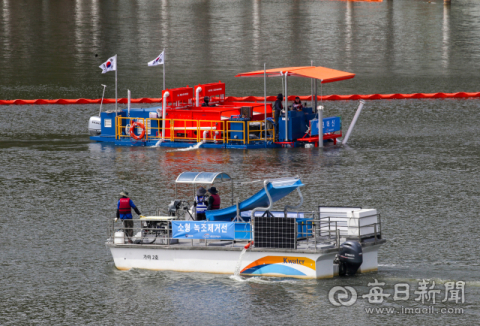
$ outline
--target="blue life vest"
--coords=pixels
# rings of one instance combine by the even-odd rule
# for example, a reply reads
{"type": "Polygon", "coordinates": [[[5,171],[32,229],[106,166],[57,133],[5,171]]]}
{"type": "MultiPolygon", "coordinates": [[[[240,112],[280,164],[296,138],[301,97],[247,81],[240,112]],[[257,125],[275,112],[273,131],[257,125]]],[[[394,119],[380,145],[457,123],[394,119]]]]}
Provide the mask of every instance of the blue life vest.
{"type": "Polygon", "coordinates": [[[195,196],[195,202],[197,203],[196,208],[197,213],[203,213],[207,210],[207,206],[205,202],[206,197],[204,196],[195,196]]]}

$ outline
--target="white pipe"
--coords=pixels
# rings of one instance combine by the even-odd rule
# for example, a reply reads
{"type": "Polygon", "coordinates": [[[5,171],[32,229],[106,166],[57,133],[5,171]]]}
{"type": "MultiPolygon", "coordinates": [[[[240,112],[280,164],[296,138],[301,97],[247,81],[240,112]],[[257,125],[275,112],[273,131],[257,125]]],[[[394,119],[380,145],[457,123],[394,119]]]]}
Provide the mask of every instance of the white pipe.
{"type": "Polygon", "coordinates": [[[208,130],[205,130],[203,133],[203,142],[205,143],[206,142],[206,138],[208,133],[208,130]]]}
{"type": "Polygon", "coordinates": [[[303,196],[300,190],[300,187],[297,187],[297,191],[299,195],[300,199],[300,203],[299,204],[294,206],[286,205],[284,208],[285,216],[287,213],[287,209],[297,209],[301,207],[304,201],[303,196]]]}
{"type": "Polygon", "coordinates": [[[219,133],[219,131],[216,131],[214,135],[214,141],[216,144],[216,138],[219,133]]]}
{"type": "Polygon", "coordinates": [[[269,206],[267,207],[258,207],[253,209],[251,213],[251,218],[254,218],[256,210],[257,211],[262,210],[266,211],[271,209],[273,205],[273,201],[269,192],[267,188],[267,185],[271,182],[268,180],[264,180],[264,188],[266,193],[269,200],[269,206]]]}
{"type": "Polygon", "coordinates": [[[103,90],[102,98],[100,107],[99,116],[100,117],[102,109],[103,101],[104,99],[105,89],[107,86],[103,84],[100,85],[104,87],[103,90]]]}
{"type": "Polygon", "coordinates": [[[200,104],[199,101],[200,103],[199,95],[202,90],[202,88],[201,87],[197,87],[195,93],[196,91],[196,107],[199,107],[200,105],[200,104]]]}
{"type": "Polygon", "coordinates": [[[348,141],[350,135],[360,114],[362,110],[365,103],[365,101],[364,100],[360,100],[360,102],[359,107],[358,107],[354,117],[349,127],[346,135],[342,142],[344,146],[345,145],[346,145],[348,141]]]}
{"type": "Polygon", "coordinates": [[[166,123],[165,122],[166,115],[167,97],[171,94],[167,91],[163,94],[162,115],[162,139],[166,138],[165,137],[165,127],[166,123]]]}
{"type": "Polygon", "coordinates": [[[318,117],[318,132],[319,136],[318,147],[321,148],[323,147],[323,111],[324,107],[321,105],[317,107],[318,117]]]}
{"type": "Polygon", "coordinates": [[[128,95],[128,105],[127,103],[128,111],[128,117],[130,117],[131,100],[131,92],[129,89],[127,93],[128,95]]]}

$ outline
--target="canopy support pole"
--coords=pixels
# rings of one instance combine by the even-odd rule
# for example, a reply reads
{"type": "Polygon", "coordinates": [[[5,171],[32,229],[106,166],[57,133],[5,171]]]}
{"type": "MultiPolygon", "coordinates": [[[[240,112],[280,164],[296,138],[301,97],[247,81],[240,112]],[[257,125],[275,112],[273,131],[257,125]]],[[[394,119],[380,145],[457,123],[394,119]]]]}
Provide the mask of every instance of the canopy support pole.
{"type": "Polygon", "coordinates": [[[317,84],[317,79],[314,79],[314,93],[315,97],[314,104],[315,105],[314,108],[317,109],[317,87],[318,89],[317,84]]]}
{"type": "Polygon", "coordinates": [[[288,78],[288,72],[286,72],[285,75],[285,108],[284,106],[285,112],[285,140],[283,141],[288,141],[288,88],[287,84],[288,78]]]}
{"type": "Polygon", "coordinates": [[[266,96],[267,98],[266,91],[266,63],[264,63],[264,129],[265,147],[267,147],[267,107],[266,96]]]}
{"type": "MultiPolygon", "coordinates": [[[[310,104],[312,108],[313,109],[311,110],[315,110],[313,108],[316,108],[314,107],[313,96],[313,92],[314,94],[313,90],[314,80],[315,79],[311,78],[311,101],[310,101],[311,103],[310,104]]],[[[311,60],[311,66],[313,66],[313,60],[311,60]]]]}
{"type": "Polygon", "coordinates": [[[323,148],[323,110],[325,108],[321,105],[317,107],[318,119],[318,136],[319,134],[318,147],[319,149],[323,148]]]}

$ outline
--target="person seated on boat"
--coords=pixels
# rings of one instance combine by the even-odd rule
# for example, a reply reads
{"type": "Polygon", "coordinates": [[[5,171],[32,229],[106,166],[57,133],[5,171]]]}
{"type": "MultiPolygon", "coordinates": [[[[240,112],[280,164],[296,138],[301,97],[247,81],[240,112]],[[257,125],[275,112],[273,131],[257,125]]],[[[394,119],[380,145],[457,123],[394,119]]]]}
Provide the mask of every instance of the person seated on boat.
{"type": "Polygon", "coordinates": [[[301,102],[299,97],[297,96],[295,99],[295,100],[292,105],[292,108],[298,111],[302,111],[303,107],[303,106],[301,102]]]}
{"type": "Polygon", "coordinates": [[[278,141],[279,127],[279,121],[281,112],[283,109],[283,103],[282,105],[283,98],[283,94],[281,93],[277,95],[277,100],[275,101],[274,108],[274,112],[275,136],[275,141],[278,141]]]}
{"type": "Polygon", "coordinates": [[[221,200],[217,190],[216,187],[212,187],[208,189],[208,192],[211,194],[208,200],[208,205],[207,210],[211,210],[220,209],[220,206],[221,200]]]}
{"type": "Polygon", "coordinates": [[[207,210],[207,206],[206,202],[207,198],[205,195],[207,191],[206,190],[205,188],[201,187],[197,190],[197,192],[194,200],[194,204],[196,208],[196,220],[198,221],[202,220],[206,220],[205,211],[207,210]]]}
{"type": "Polygon", "coordinates": [[[131,237],[133,237],[133,228],[134,224],[132,220],[132,216],[131,209],[133,209],[138,215],[142,215],[139,210],[128,196],[128,192],[122,191],[120,194],[121,197],[118,202],[117,206],[117,210],[116,217],[122,221],[125,229],[125,235],[129,238],[127,242],[132,243],[131,237]]]}
{"type": "Polygon", "coordinates": [[[202,107],[208,107],[209,105],[209,98],[210,97],[206,96],[204,98],[204,104],[203,102],[202,107]]]}

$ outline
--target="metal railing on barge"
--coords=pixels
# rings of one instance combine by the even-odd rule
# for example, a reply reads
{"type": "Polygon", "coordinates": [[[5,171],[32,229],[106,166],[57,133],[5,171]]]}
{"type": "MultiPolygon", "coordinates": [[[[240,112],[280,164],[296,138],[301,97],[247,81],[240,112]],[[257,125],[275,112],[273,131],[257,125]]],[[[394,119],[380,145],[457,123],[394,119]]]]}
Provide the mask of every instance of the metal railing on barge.
{"type": "Polygon", "coordinates": [[[315,251],[324,248],[339,248],[341,243],[346,240],[354,240],[376,244],[382,239],[380,214],[368,215],[363,218],[375,217],[376,222],[365,224],[359,223],[355,226],[348,226],[348,221],[343,221],[335,216],[326,216],[320,217],[313,211],[307,212],[290,212],[283,217],[274,217],[284,212],[274,212],[269,216],[264,217],[256,216],[247,222],[203,221],[180,220],[173,216],[169,217],[155,217],[135,219],[130,220],[135,224],[132,228],[126,227],[120,221],[109,223],[108,242],[119,246],[132,244],[142,246],[146,245],[165,246],[171,246],[180,245],[193,247],[214,245],[218,247],[225,246],[240,247],[249,242],[255,240],[251,248],[299,249],[315,251]],[[178,236],[178,225],[188,226],[190,231],[197,225],[205,225],[204,229],[213,233],[215,229],[221,230],[221,224],[232,224],[234,231],[227,237],[223,237],[211,238],[212,233],[207,237],[200,235],[198,237],[178,236]],[[285,227],[284,222],[291,222],[285,227]]]}
{"type": "MultiPolygon", "coordinates": [[[[164,139],[174,142],[198,142],[203,141],[219,143],[237,143],[248,144],[258,141],[273,141],[275,133],[274,126],[270,130],[264,125],[263,121],[240,121],[173,119],[149,118],[126,117],[118,116],[117,118],[115,132],[115,139],[119,140],[131,138],[129,127],[135,122],[141,122],[145,130],[145,135],[141,141],[152,141],[164,139]]],[[[141,133],[138,127],[133,131],[137,134],[141,133]]]]}

